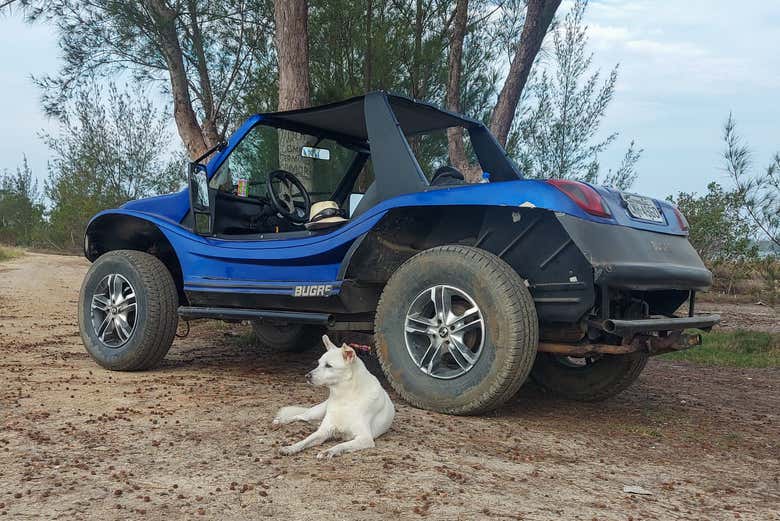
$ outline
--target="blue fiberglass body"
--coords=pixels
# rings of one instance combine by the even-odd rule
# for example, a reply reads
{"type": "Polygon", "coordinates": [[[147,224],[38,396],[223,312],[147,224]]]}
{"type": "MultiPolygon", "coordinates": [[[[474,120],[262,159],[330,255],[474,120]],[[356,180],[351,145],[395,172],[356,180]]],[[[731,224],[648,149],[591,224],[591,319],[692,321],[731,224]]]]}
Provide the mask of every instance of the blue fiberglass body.
{"type": "MultiPolygon", "coordinates": [[[[535,180],[521,180],[437,189],[400,196],[384,201],[343,226],[325,234],[311,237],[256,240],[239,240],[202,237],[181,224],[189,209],[189,195],[186,189],[176,194],[130,202],[122,208],[100,213],[122,213],[149,220],[158,225],[176,251],[182,268],[185,290],[246,292],[289,293],[290,288],[302,282],[334,284],[334,294],[339,286],[338,273],[343,258],[353,242],[372,228],[389,209],[419,206],[451,206],[486,205],[515,207],[525,203],[599,223],[627,226],[653,231],[682,235],[670,205],[659,202],[667,224],[661,225],[634,221],[614,210],[612,219],[588,215],[556,188],[546,182],[535,180]]],[[[598,189],[611,207],[619,204],[619,195],[609,190],[598,189]]],[[[230,147],[221,155],[211,160],[210,165],[229,154],[230,147]]]]}
{"type": "MultiPolygon", "coordinates": [[[[587,221],[673,235],[686,235],[677,222],[672,206],[663,201],[655,201],[666,222],[662,223],[647,222],[631,218],[622,208],[620,194],[608,188],[594,187],[603,198],[612,215],[605,218],[587,213],[556,187],[544,181],[521,179],[473,185],[435,188],[428,187],[420,191],[398,195],[385,199],[342,226],[325,233],[304,237],[291,237],[281,234],[249,239],[199,236],[184,222],[190,210],[189,188],[174,194],[129,202],[120,208],[102,212],[94,217],[92,222],[111,213],[132,216],[153,223],[170,242],[179,260],[185,291],[275,294],[289,294],[291,288],[302,283],[308,284],[319,283],[332,285],[334,295],[339,293],[342,262],[353,243],[372,229],[390,210],[399,208],[463,206],[534,207],[572,216],[587,221]]],[[[215,153],[206,166],[207,175],[210,179],[249,131],[266,119],[262,114],[251,117],[232,135],[223,149],[215,153]]]]}

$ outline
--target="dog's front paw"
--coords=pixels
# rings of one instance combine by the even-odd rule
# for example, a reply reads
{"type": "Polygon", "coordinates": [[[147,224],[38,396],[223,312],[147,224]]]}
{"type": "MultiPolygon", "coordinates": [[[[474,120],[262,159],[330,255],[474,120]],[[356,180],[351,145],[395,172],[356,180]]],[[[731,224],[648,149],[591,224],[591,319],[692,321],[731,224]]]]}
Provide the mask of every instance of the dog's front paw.
{"type": "Polygon", "coordinates": [[[289,446],[285,446],[280,449],[280,453],[284,455],[291,455],[296,453],[300,451],[293,445],[289,446]]]}
{"type": "Polygon", "coordinates": [[[330,449],[328,449],[317,454],[317,459],[331,459],[335,456],[339,455],[341,453],[338,451],[334,451],[330,449]]]}

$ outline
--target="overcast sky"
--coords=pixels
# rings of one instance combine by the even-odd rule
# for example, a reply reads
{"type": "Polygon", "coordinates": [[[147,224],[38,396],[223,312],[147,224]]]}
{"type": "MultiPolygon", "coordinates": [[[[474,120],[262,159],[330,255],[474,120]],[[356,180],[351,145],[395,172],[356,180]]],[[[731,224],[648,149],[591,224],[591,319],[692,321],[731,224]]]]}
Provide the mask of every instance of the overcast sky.
{"type": "MultiPolygon", "coordinates": [[[[616,92],[603,127],[604,132],[620,131],[619,139],[601,158],[603,168],[615,168],[632,138],[645,150],[638,167],[639,177],[634,190],[660,198],[679,191],[703,191],[712,179],[728,184],[722,170],[722,125],[730,111],[734,113],[739,130],[754,150],[756,168],[764,167],[780,145],[780,0],[687,0],[592,0],[586,15],[595,65],[605,71],[620,62],[620,71],[616,92]]],[[[56,37],[46,25],[25,25],[18,16],[0,16],[0,61],[2,68],[0,87],[0,170],[16,168],[26,153],[37,177],[45,177],[48,152],[38,137],[39,131],[57,128],[41,114],[39,92],[31,81],[31,76],[54,72],[59,66],[56,37]]]]}

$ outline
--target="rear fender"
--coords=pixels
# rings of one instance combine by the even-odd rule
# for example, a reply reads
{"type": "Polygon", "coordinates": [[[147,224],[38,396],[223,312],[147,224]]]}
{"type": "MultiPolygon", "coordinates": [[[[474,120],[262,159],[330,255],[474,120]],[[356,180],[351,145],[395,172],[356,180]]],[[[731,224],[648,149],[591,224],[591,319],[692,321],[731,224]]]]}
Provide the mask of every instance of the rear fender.
{"type": "Polygon", "coordinates": [[[406,206],[389,210],[370,231],[355,242],[343,261],[339,274],[341,278],[355,280],[363,283],[384,284],[401,264],[417,253],[440,245],[458,243],[471,245],[475,243],[486,208],[482,206],[406,206]]]}
{"type": "Polygon", "coordinates": [[[128,250],[144,251],[157,257],[165,264],[172,276],[177,288],[180,303],[185,304],[187,300],[183,290],[183,279],[181,265],[177,254],[166,234],[165,228],[151,220],[138,215],[133,215],[119,211],[110,211],[99,214],[91,220],[86,229],[84,244],[84,253],[87,259],[93,262],[102,255],[110,251],[123,249],[128,250]]]}
{"type": "Polygon", "coordinates": [[[344,261],[340,274],[343,278],[364,284],[384,285],[399,266],[414,255],[424,250],[447,244],[462,244],[490,251],[504,260],[525,280],[535,301],[540,319],[544,322],[576,323],[592,309],[595,301],[592,267],[557,219],[554,212],[538,208],[486,206],[421,206],[392,209],[357,243],[353,244],[344,261]]]}

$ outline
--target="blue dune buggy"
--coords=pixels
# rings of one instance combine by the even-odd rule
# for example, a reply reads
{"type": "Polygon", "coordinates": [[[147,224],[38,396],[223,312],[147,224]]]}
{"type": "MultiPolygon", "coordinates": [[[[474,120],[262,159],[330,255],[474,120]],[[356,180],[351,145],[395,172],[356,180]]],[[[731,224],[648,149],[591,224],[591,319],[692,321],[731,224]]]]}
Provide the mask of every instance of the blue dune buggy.
{"type": "Polygon", "coordinates": [[[85,255],[93,263],[84,281],[79,300],[79,329],[88,352],[101,366],[118,371],[153,368],[167,354],[179,321],[204,318],[251,322],[260,342],[282,351],[310,348],[326,329],[374,333],[378,361],[391,386],[414,406],[455,414],[475,414],[495,408],[511,397],[529,376],[551,392],[576,400],[601,400],[624,390],[639,376],[649,356],[700,344],[700,336],[686,331],[711,328],[719,317],[694,314],[695,294],[711,285],[711,275],[687,240],[686,219],[667,202],[573,181],[525,179],[482,122],[407,98],[378,92],[310,109],[253,115],[226,141],[190,166],[188,188],[175,194],[134,201],[95,216],[86,229],[85,255]],[[488,182],[467,185],[462,174],[446,163],[446,129],[462,126],[468,139],[468,151],[488,182]]]}

